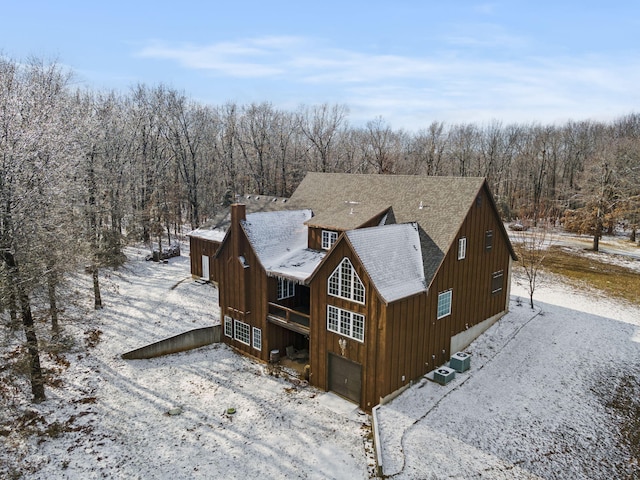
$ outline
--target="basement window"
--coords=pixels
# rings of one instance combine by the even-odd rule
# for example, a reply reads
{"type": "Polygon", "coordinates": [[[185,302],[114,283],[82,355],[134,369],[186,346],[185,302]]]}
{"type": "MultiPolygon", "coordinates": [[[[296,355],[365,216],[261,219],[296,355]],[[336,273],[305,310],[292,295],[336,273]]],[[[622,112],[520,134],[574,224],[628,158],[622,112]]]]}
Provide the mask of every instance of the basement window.
{"type": "Polygon", "coordinates": [[[262,333],[260,328],[254,327],[253,328],[253,348],[257,350],[261,350],[262,348],[262,333]]]}
{"type": "Polygon", "coordinates": [[[233,336],[233,327],[232,318],[228,316],[224,316],[224,330],[225,336],[232,338],[233,336]]]}
{"type": "Polygon", "coordinates": [[[234,339],[246,345],[250,345],[250,325],[241,321],[234,319],[234,339]]]}

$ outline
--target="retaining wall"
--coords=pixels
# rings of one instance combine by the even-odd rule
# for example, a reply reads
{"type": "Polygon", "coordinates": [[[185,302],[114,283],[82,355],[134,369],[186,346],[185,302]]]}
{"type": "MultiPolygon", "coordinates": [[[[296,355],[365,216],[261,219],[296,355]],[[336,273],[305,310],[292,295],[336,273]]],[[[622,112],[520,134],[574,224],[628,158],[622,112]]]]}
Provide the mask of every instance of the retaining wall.
{"type": "Polygon", "coordinates": [[[147,359],[169,354],[185,351],[214,343],[220,342],[221,332],[221,325],[213,326],[196,329],[161,340],[140,348],[122,354],[121,357],[128,360],[137,359],[147,359]]]}

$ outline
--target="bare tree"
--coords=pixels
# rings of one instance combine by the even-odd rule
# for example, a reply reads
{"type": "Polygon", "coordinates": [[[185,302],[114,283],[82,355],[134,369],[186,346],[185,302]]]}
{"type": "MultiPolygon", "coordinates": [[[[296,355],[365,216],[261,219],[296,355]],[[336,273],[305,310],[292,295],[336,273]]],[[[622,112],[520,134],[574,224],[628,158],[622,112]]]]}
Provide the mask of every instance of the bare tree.
{"type": "Polygon", "coordinates": [[[539,281],[538,275],[543,263],[549,248],[554,241],[550,232],[548,224],[545,222],[529,230],[523,229],[512,233],[513,244],[522,270],[526,278],[530,307],[534,308],[533,296],[539,281]]]}

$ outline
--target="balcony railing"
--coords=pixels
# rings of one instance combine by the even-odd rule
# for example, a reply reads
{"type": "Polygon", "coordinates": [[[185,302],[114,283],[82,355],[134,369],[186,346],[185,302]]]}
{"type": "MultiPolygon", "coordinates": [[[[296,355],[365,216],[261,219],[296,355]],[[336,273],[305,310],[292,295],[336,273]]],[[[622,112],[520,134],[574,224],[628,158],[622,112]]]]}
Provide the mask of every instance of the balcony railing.
{"type": "MultiPolygon", "coordinates": [[[[268,319],[272,322],[299,333],[305,334],[309,334],[310,317],[308,313],[299,310],[295,310],[284,306],[269,302],[268,319]]],[[[301,309],[305,307],[297,307],[301,309]]]]}

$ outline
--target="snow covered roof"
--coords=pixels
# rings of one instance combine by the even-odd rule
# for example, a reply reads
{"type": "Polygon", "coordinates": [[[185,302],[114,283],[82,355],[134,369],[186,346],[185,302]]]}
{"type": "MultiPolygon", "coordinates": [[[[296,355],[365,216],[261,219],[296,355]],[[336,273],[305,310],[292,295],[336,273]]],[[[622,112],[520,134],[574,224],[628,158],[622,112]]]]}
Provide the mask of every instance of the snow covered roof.
{"type": "Polygon", "coordinates": [[[425,291],[427,287],[425,280],[420,239],[417,225],[413,223],[380,226],[353,230],[346,232],[349,241],[382,298],[388,303],[425,291]]]}
{"type": "Polygon", "coordinates": [[[222,229],[215,229],[199,228],[186,234],[191,237],[197,238],[219,242],[222,242],[226,233],[226,231],[222,229]]]}
{"type": "Polygon", "coordinates": [[[311,275],[326,253],[325,251],[318,251],[307,248],[308,236],[308,230],[305,222],[311,218],[312,214],[311,210],[276,211],[248,214],[245,221],[242,221],[242,226],[251,244],[267,274],[283,276],[302,283],[311,275]]]}

